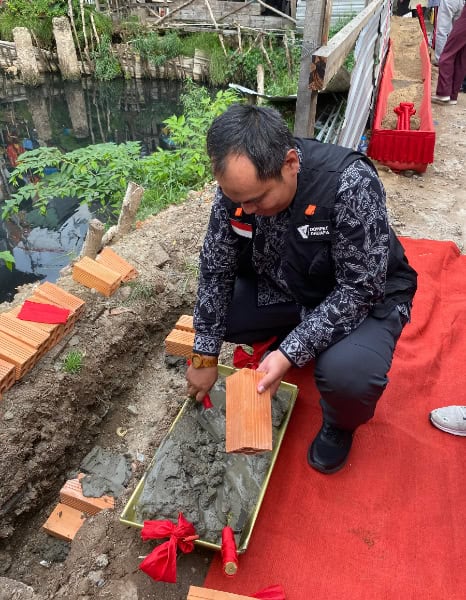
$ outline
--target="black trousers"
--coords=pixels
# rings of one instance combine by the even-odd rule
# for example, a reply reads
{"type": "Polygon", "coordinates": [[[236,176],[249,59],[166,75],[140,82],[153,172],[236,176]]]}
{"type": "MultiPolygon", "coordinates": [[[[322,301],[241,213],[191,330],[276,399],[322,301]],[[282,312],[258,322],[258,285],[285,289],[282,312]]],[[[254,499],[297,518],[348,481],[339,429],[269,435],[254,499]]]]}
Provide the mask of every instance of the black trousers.
{"type": "MultiPolygon", "coordinates": [[[[321,394],[320,402],[324,418],[341,429],[353,430],[373,417],[377,403],[388,383],[388,372],[391,366],[395,347],[405,323],[396,307],[388,316],[382,319],[368,316],[357,329],[341,340],[328,348],[316,357],[314,375],[316,384],[321,394]]],[[[251,279],[237,279],[232,303],[228,314],[226,341],[248,344],[265,340],[276,334],[281,341],[300,321],[297,304],[291,303],[262,307],[257,306],[256,281],[251,279]]]]}

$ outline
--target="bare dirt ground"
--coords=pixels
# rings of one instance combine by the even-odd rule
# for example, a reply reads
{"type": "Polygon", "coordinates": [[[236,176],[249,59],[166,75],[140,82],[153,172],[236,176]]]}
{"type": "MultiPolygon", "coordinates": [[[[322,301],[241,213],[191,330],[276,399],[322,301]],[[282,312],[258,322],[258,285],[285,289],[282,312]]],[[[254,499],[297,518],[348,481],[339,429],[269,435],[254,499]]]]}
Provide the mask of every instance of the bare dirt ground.
{"type": "MultiPolygon", "coordinates": [[[[150,552],[154,544],[140,541],[139,530],[120,524],[119,515],[186,397],[183,367],[179,361],[167,362],[163,341],[180,315],[192,313],[196,284],[195,268],[209,214],[213,185],[198,193],[192,193],[186,202],[149,220],[112,247],[138,269],[139,275],[134,285],[123,285],[110,300],[73,282],[69,273],[58,284],[86,301],[86,310],[72,334],[47,354],[37,366],[5,394],[0,404],[0,600],[22,599],[43,600],[55,599],[166,600],[185,600],[189,584],[201,585],[213,552],[202,548],[178,558],[178,583],[170,584],[156,583],[137,569],[142,557],[150,552]],[[57,503],[61,486],[77,472],[83,458],[95,445],[130,457],[133,469],[131,478],[114,511],[105,511],[86,520],[71,545],[49,536],[40,528],[57,503]],[[64,373],[60,367],[69,349],[78,349],[85,353],[83,369],[75,375],[64,373]]],[[[399,235],[453,241],[464,251],[466,241],[466,94],[460,94],[457,106],[432,106],[436,132],[435,162],[421,175],[411,173],[397,174],[377,164],[386,188],[391,221],[399,235]]],[[[33,286],[23,287],[12,304],[0,307],[5,311],[29,297],[33,286]]],[[[433,82],[437,74],[433,68],[433,82]]]]}

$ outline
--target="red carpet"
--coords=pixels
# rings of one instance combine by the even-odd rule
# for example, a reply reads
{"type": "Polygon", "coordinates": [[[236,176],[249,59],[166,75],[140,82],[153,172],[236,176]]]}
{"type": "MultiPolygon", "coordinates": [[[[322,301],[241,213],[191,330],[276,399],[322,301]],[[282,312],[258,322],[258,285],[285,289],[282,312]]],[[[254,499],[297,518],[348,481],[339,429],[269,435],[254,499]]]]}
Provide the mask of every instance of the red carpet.
{"type": "Polygon", "coordinates": [[[415,300],[412,323],[406,327],[398,344],[387,390],[379,403],[375,418],[357,431],[349,462],[342,471],[328,477],[311,469],[306,462],[307,446],[321,426],[321,413],[314,384],[309,384],[310,371],[294,371],[289,380],[301,387],[298,399],[247,550],[240,558],[239,573],[231,579],[222,574],[220,555],[215,557],[205,582],[205,587],[248,595],[272,584],[282,584],[288,600],[436,600],[466,599],[466,438],[446,434],[434,428],[428,421],[429,411],[444,404],[466,404],[466,256],[460,255],[454,243],[403,239],[410,261],[419,273],[419,290],[415,300]]]}

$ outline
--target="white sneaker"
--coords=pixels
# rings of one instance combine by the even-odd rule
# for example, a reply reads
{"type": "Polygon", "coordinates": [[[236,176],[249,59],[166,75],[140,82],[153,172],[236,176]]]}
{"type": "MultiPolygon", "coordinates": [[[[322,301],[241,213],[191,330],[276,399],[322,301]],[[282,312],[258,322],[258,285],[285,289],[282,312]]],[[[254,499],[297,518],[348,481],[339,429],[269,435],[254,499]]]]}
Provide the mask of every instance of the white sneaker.
{"type": "Polygon", "coordinates": [[[433,103],[447,105],[455,105],[457,104],[457,100],[451,100],[449,96],[440,96],[434,95],[430,98],[433,103]]]}
{"type": "Polygon", "coordinates": [[[462,436],[466,436],[466,406],[451,405],[433,410],[430,414],[430,422],[436,427],[441,430],[454,435],[462,436]]]}

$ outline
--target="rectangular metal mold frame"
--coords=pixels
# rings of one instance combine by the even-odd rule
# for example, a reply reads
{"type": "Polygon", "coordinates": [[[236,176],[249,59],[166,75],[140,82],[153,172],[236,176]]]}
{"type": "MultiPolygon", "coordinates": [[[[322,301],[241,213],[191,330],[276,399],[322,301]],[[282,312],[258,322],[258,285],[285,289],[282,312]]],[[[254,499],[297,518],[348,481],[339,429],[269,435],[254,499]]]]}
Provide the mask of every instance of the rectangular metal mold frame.
{"type": "MultiPolygon", "coordinates": [[[[278,432],[274,449],[272,451],[272,459],[263,482],[257,503],[255,509],[243,529],[237,548],[237,553],[244,553],[248,546],[255,522],[257,518],[281,445],[296,401],[298,390],[297,386],[282,381],[279,389],[290,391],[290,396],[289,405],[283,421],[278,432]]],[[[157,451],[152,460],[128,501],[119,519],[122,524],[142,529],[143,523],[138,522],[135,517],[136,505],[143,490],[146,476],[152,467],[157,457],[157,451]]],[[[188,399],[183,405],[180,411],[171,426],[166,435],[167,438],[175,426],[186,410],[192,400],[188,399]]],[[[196,540],[195,544],[217,551],[221,551],[221,546],[208,541],[200,540],[196,540]]],[[[218,364],[218,371],[220,376],[225,377],[234,373],[236,369],[218,364]]]]}

